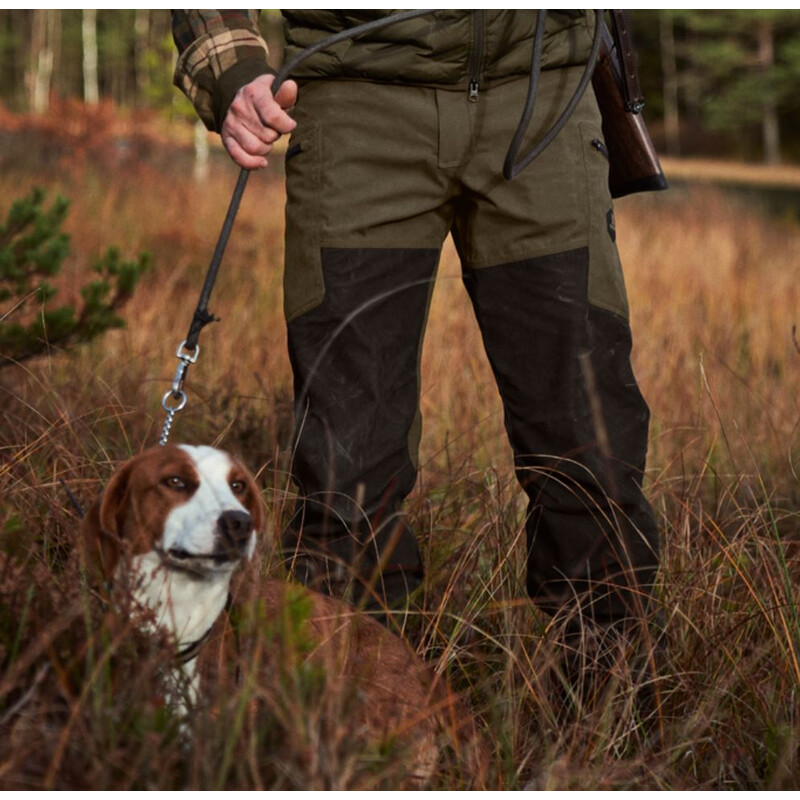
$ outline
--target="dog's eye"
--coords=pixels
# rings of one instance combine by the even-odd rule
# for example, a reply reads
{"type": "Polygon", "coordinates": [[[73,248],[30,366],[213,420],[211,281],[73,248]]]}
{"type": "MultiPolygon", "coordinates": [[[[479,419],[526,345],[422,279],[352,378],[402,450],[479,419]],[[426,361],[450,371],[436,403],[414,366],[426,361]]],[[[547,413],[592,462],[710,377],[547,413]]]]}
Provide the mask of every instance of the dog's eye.
{"type": "Polygon", "coordinates": [[[242,494],[245,490],[245,484],[243,481],[235,480],[230,483],[230,487],[233,493],[236,495],[242,494]]]}
{"type": "Polygon", "coordinates": [[[180,477],[176,475],[166,477],[162,481],[163,485],[171,489],[181,491],[187,489],[187,483],[180,477]]]}

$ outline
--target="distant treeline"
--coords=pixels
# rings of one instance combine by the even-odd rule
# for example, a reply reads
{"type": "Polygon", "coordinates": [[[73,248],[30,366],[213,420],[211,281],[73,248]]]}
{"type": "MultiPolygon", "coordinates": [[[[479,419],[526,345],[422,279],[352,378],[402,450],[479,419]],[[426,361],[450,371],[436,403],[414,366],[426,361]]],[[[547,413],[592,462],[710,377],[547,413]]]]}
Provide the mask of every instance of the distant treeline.
{"type": "Polygon", "coordinates": [[[663,11],[632,11],[641,76],[648,101],[647,120],[651,121],[663,148],[671,155],[726,155],[777,164],[783,160],[800,160],[800,10],[691,10],[663,11]]]}
{"type": "MultiPolygon", "coordinates": [[[[646,116],[660,149],[672,155],[722,155],[776,163],[800,158],[800,11],[794,10],[631,11],[643,85],[648,102],[646,116]]],[[[149,107],[174,115],[191,113],[170,82],[175,59],[168,12],[161,10],[0,10],[0,100],[12,110],[46,112],[52,95],[81,98],[90,103],[106,99],[127,107],[149,107]]],[[[271,46],[274,63],[280,60],[281,22],[279,11],[262,11],[261,26],[271,46]]]]}
{"type": "MultiPolygon", "coordinates": [[[[82,98],[89,104],[108,99],[121,106],[135,108],[151,108],[171,114],[194,114],[171,81],[177,54],[172,39],[169,10],[68,10],[48,9],[44,10],[0,10],[0,101],[13,111],[47,112],[52,94],[66,98],[82,98]]],[[[280,59],[282,36],[280,11],[272,10],[261,13],[261,26],[274,57],[280,59]]]]}

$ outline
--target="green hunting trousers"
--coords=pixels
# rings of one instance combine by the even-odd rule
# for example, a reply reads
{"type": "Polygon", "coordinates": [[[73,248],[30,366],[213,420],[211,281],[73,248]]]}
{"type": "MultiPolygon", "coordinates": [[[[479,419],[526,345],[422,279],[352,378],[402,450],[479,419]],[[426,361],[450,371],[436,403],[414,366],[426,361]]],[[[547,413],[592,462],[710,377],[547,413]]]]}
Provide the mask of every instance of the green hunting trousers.
{"type": "MultiPolygon", "coordinates": [[[[420,435],[419,361],[427,313],[442,243],[452,233],[462,264],[464,279],[502,399],[519,482],[527,494],[528,593],[550,614],[568,605],[602,623],[640,614],[650,591],[658,561],[657,530],[642,488],[649,413],[630,366],[631,340],[624,283],[618,257],[599,113],[591,88],[559,136],[531,166],[512,182],[502,178],[502,162],[525,100],[527,80],[514,80],[483,90],[475,103],[463,91],[327,79],[303,84],[295,114],[298,124],[288,148],[285,307],[295,384],[296,424],[293,472],[301,497],[282,539],[287,563],[300,580],[338,594],[351,578],[367,606],[399,601],[421,581],[421,561],[415,538],[399,507],[415,483],[420,435]]],[[[583,70],[579,67],[543,72],[535,112],[523,153],[548,130],[571,96],[583,70]]]]}

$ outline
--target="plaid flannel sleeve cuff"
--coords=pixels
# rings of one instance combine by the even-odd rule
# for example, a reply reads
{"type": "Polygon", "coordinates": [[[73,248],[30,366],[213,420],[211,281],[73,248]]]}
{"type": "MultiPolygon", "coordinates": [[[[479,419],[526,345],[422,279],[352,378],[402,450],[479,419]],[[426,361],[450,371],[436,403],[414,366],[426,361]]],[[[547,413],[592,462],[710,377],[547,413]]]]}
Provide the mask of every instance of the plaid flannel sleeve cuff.
{"type": "MultiPolygon", "coordinates": [[[[204,20],[206,32],[181,49],[182,42],[176,32],[175,38],[181,52],[175,69],[174,84],[185,93],[208,129],[219,132],[230,104],[239,88],[261,75],[273,72],[268,65],[268,53],[266,45],[252,21],[248,20],[247,27],[227,27],[223,24],[210,25],[204,20]]],[[[185,28],[192,24],[192,20],[182,19],[177,23],[185,28]]]]}

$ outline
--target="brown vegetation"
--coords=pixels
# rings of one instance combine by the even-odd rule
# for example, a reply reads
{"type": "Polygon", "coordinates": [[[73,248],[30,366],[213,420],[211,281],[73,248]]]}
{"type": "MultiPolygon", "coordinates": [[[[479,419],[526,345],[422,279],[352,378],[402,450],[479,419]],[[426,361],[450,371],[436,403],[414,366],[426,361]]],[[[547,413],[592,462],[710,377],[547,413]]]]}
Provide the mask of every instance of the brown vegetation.
{"type": "MultiPolygon", "coordinates": [[[[768,220],[712,191],[677,190],[662,196],[628,198],[618,205],[618,230],[633,312],[636,373],[653,410],[647,490],[660,519],[664,545],[658,604],[667,628],[657,689],[658,738],[644,736],[635,717],[636,674],[623,658],[614,665],[599,704],[576,719],[565,720],[552,686],[553,632],[525,599],[521,497],[514,480],[496,391],[449,245],[435,294],[423,362],[424,431],[420,481],[409,505],[428,564],[426,584],[408,631],[421,655],[463,691],[494,742],[494,769],[507,788],[797,788],[800,769],[798,721],[800,685],[798,422],[800,418],[800,354],[792,335],[800,307],[800,230],[795,223],[768,220]]],[[[283,695],[264,697],[255,666],[274,637],[274,625],[249,606],[236,611],[242,646],[238,671],[227,672],[192,724],[191,747],[151,689],[162,658],[158,642],[98,639],[98,609],[71,556],[79,523],[58,482],[62,477],[87,505],[122,459],[156,442],[163,415],[159,402],[174,373],[176,346],[185,333],[236,175],[221,158],[203,185],[192,182],[190,156],[177,146],[148,160],[110,163],[91,149],[82,161],[38,159],[37,139],[2,133],[3,210],[35,184],[70,196],[74,256],[61,272],[67,284],[86,273],[95,254],[113,242],[125,252],[152,251],[155,265],[126,310],[128,330],[110,333],[98,344],[0,373],[3,419],[0,480],[0,786],[7,788],[372,788],[392,786],[399,768],[391,752],[368,752],[324,691],[324,677],[291,667],[282,678],[283,695]]],[[[206,329],[188,384],[189,404],[176,420],[175,439],[219,445],[240,454],[259,477],[276,531],[293,492],[289,475],[290,381],[281,311],[282,185],[276,164],[251,179],[211,306],[223,321],[206,329]]],[[[442,764],[434,784],[445,789],[464,785],[453,765],[442,764]]],[[[281,574],[273,557],[262,568],[281,574]]]]}

